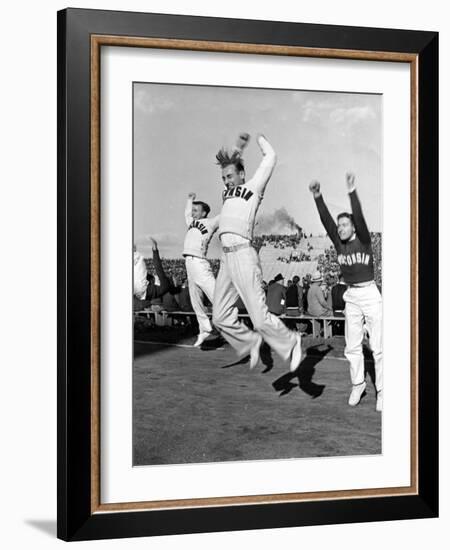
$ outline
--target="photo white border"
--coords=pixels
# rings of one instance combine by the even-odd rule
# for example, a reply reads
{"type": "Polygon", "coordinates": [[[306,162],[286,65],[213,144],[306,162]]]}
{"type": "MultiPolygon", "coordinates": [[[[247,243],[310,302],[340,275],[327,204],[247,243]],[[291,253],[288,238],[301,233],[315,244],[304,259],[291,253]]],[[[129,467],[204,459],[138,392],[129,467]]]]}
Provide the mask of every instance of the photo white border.
{"type": "Polygon", "coordinates": [[[101,412],[101,503],[136,502],[142,501],[344,490],[410,486],[410,238],[410,66],[402,63],[206,52],[103,46],[101,50],[101,412]],[[132,265],[130,253],[132,246],[132,81],[355,92],[383,94],[383,281],[385,373],[384,378],[383,454],[373,456],[322,458],[132,467],[132,265]]]}

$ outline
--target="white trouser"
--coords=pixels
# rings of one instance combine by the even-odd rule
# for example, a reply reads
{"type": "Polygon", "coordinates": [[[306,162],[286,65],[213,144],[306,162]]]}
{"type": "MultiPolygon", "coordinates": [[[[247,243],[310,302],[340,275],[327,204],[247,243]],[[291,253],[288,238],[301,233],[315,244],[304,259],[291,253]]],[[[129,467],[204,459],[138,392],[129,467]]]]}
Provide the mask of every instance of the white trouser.
{"type": "Polygon", "coordinates": [[[345,338],[346,344],[345,355],[350,363],[350,373],[352,384],[360,384],[365,380],[363,351],[362,346],[365,321],[369,334],[369,342],[373,355],[375,367],[375,384],[378,392],[383,388],[382,365],[382,299],[376,284],[373,283],[367,286],[359,287],[349,287],[344,294],[345,306],[345,338]]]}
{"type": "Polygon", "coordinates": [[[257,252],[251,247],[246,247],[233,252],[223,253],[219,272],[216,283],[213,305],[213,323],[240,357],[247,355],[257,340],[257,335],[238,319],[238,311],[235,304],[239,294],[253,324],[254,330],[258,332],[273,350],[286,360],[290,357],[293,348],[296,343],[296,339],[293,332],[289,331],[282,322],[268,311],[265,294],[262,285],[262,273],[257,252]]]}
{"type": "Polygon", "coordinates": [[[202,258],[190,256],[186,256],[185,261],[188,280],[189,291],[191,303],[199,324],[199,333],[212,332],[212,327],[206,311],[203,299],[204,292],[212,304],[214,295],[215,279],[208,260],[202,258]]]}

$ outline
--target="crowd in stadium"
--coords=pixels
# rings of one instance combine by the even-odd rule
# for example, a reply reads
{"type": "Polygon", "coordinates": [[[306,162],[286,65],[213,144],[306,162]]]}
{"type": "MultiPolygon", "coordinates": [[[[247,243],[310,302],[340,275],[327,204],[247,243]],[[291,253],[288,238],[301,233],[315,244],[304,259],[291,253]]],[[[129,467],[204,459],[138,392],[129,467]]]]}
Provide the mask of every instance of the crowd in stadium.
{"type": "MultiPolygon", "coordinates": [[[[273,313],[277,315],[285,314],[289,315],[308,314],[314,316],[321,317],[335,314],[341,311],[345,306],[342,300],[342,295],[346,287],[340,279],[340,271],[335,248],[331,246],[318,256],[317,272],[309,273],[305,277],[294,276],[292,280],[285,281],[281,273],[272,280],[263,283],[269,309],[273,313]]],[[[184,257],[175,259],[162,259],[162,267],[171,284],[169,290],[160,297],[151,300],[151,306],[162,311],[193,311],[190,299],[184,257]]],[[[257,238],[255,245],[260,247],[266,243],[277,244],[281,247],[288,246],[292,247],[300,242],[300,237],[296,235],[265,235],[257,238]]],[[[375,281],[381,290],[382,258],[382,241],[380,233],[372,233],[372,243],[374,258],[375,281]]],[[[286,258],[277,258],[282,262],[297,262],[309,260],[309,255],[302,252],[297,252],[286,258]]],[[[219,271],[220,259],[209,259],[215,277],[219,271]]],[[[145,262],[149,273],[155,273],[152,259],[146,257],[145,262]]],[[[240,298],[236,305],[241,313],[247,312],[240,298]]],[[[156,276],[156,286],[158,281],[156,276]]]]}
{"type": "Polygon", "coordinates": [[[253,237],[253,245],[258,252],[262,246],[271,245],[276,248],[285,249],[285,248],[292,249],[296,249],[302,240],[302,239],[307,237],[300,231],[299,233],[291,234],[279,235],[269,234],[265,234],[253,237]]]}
{"type": "MultiPolygon", "coordinates": [[[[330,288],[337,283],[340,271],[335,248],[332,246],[318,256],[318,269],[322,274],[326,285],[330,288]]],[[[184,258],[176,259],[163,259],[162,262],[165,273],[179,285],[187,278],[184,258]]],[[[381,287],[382,279],[382,242],[381,233],[372,233],[372,245],[374,256],[374,262],[375,280],[378,286],[381,287]]],[[[279,243],[285,243],[290,239],[294,242],[300,243],[300,237],[297,235],[265,235],[254,238],[254,246],[258,251],[263,244],[269,243],[274,244],[279,236],[279,243]]],[[[308,261],[312,259],[311,256],[303,252],[297,252],[288,257],[279,256],[278,261],[288,263],[293,262],[308,261]]],[[[214,275],[217,276],[220,265],[220,259],[209,259],[214,275]]],[[[153,272],[153,259],[146,259],[147,267],[150,272],[153,272]]]]}
{"type": "Polygon", "coordinates": [[[292,262],[297,262],[308,261],[312,260],[310,255],[305,253],[306,252],[297,252],[296,254],[292,253],[288,256],[279,256],[276,260],[285,263],[289,264],[292,262]]]}
{"type": "MultiPolygon", "coordinates": [[[[162,263],[164,270],[167,276],[175,281],[177,285],[182,283],[187,277],[185,263],[185,258],[170,259],[166,259],[162,258],[162,263]]],[[[220,259],[209,259],[210,264],[213,272],[216,277],[219,270],[220,264],[220,259]]],[[[146,258],[145,261],[146,262],[148,271],[152,273],[154,272],[153,265],[153,260],[150,258],[146,258]]]]}

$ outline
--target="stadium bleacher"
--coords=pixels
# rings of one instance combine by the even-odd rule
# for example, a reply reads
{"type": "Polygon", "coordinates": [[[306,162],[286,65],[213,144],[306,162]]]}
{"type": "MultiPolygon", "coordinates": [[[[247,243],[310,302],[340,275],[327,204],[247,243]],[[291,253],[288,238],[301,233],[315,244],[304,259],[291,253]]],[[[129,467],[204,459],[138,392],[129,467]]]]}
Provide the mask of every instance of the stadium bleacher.
{"type": "Polygon", "coordinates": [[[272,244],[264,243],[259,250],[259,254],[261,266],[263,273],[263,279],[268,282],[275,277],[278,273],[282,273],[286,280],[292,279],[296,274],[301,278],[308,274],[312,274],[317,269],[318,261],[318,257],[322,254],[331,246],[331,242],[328,237],[322,236],[316,236],[300,240],[301,241],[295,250],[291,247],[281,248],[272,244]],[[295,261],[295,256],[300,253],[304,253],[309,254],[310,260],[295,261]]]}

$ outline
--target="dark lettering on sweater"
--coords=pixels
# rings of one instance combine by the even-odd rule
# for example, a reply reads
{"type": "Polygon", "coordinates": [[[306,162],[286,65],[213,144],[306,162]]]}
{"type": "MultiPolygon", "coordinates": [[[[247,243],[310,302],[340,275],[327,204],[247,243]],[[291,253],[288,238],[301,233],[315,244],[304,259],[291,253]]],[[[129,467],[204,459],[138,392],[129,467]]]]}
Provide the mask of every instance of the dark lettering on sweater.
{"type": "Polygon", "coordinates": [[[354,237],[350,240],[342,241],[339,236],[336,224],[324,202],[322,195],[316,198],[315,200],[322,223],[335,247],[337,254],[337,260],[341,268],[341,271],[347,284],[355,284],[369,281],[374,279],[373,253],[372,249],[370,232],[367,227],[356,191],[349,193],[354,221],[355,231],[354,237]]]}
{"type": "Polygon", "coordinates": [[[198,220],[194,220],[189,226],[188,230],[193,229],[197,229],[202,233],[200,234],[204,235],[208,233],[208,230],[206,226],[198,220]]]}
{"type": "Polygon", "coordinates": [[[223,199],[224,203],[227,199],[234,198],[239,198],[243,199],[247,201],[252,197],[254,192],[243,186],[236,186],[229,189],[223,191],[223,199]]]}

